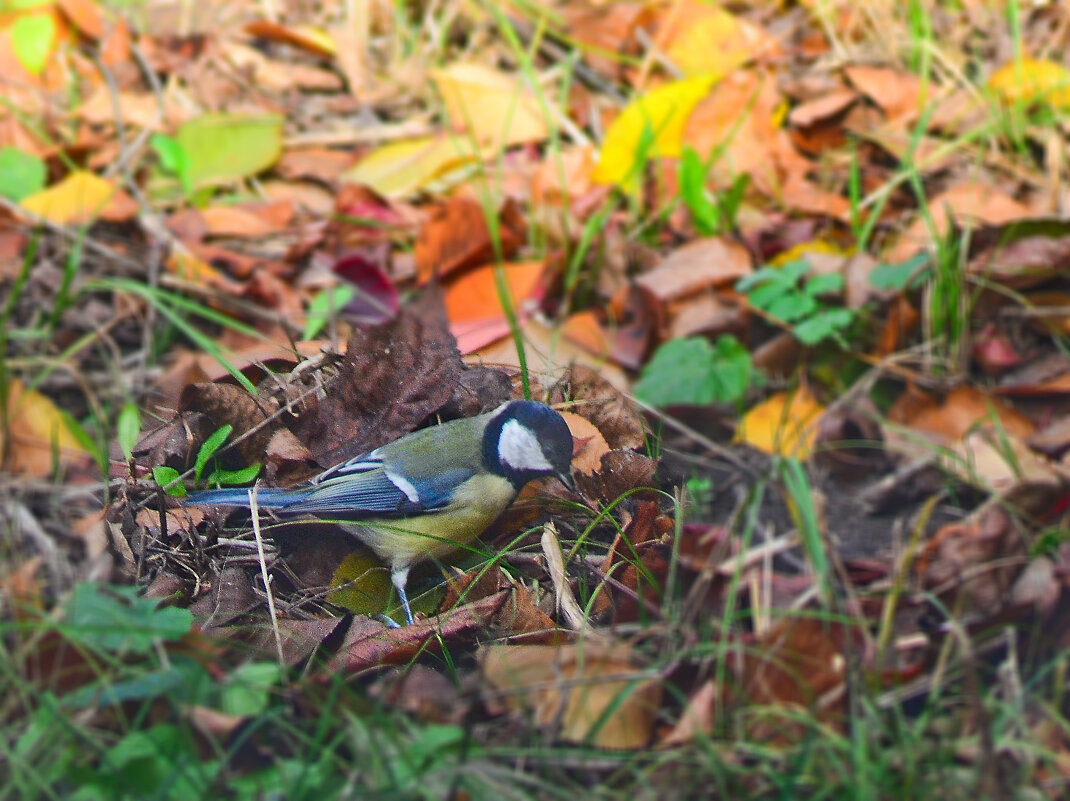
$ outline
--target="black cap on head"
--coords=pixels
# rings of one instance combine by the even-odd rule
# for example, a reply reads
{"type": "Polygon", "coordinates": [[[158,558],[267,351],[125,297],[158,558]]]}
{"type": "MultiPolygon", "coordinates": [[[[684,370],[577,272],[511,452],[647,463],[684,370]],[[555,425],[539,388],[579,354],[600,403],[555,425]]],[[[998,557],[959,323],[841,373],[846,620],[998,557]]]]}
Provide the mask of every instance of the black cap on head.
{"type": "Polygon", "coordinates": [[[519,486],[538,476],[555,475],[569,488],[573,488],[570,469],[573,450],[573,438],[566,422],[560,414],[545,404],[533,401],[517,400],[505,405],[488,425],[484,439],[484,455],[489,466],[519,486]],[[503,430],[509,421],[515,421],[532,433],[540,448],[545,467],[536,467],[526,464],[505,464],[500,457],[499,445],[503,430]]]}

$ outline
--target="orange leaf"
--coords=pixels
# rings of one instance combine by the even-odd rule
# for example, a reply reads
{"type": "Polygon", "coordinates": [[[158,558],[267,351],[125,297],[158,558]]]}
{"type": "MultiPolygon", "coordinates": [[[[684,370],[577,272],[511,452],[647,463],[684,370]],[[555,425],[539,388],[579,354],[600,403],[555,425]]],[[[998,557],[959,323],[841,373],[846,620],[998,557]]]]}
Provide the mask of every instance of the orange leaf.
{"type": "Polygon", "coordinates": [[[100,39],[104,33],[104,27],[98,4],[90,0],[56,0],[57,4],[65,16],[86,36],[93,39],[100,39]]]}
{"type": "Polygon", "coordinates": [[[245,31],[252,36],[274,42],[286,44],[303,49],[316,55],[329,58],[337,55],[337,49],[333,40],[330,35],[318,29],[308,26],[301,26],[290,28],[275,22],[264,20],[258,20],[246,24],[245,31]]]}
{"type": "Polygon", "coordinates": [[[568,425],[574,439],[574,452],[572,464],[575,469],[584,474],[589,476],[601,471],[602,456],[610,450],[605,438],[596,426],[585,418],[577,414],[569,412],[562,412],[562,416],[568,425]]]}
{"type": "Polygon", "coordinates": [[[207,227],[207,234],[213,236],[225,236],[251,238],[268,236],[279,232],[282,228],[251,209],[234,206],[211,206],[200,210],[207,227]]]}
{"type": "MultiPolygon", "coordinates": [[[[446,291],[445,303],[449,320],[454,324],[484,321],[504,317],[504,312],[498,292],[494,265],[486,265],[464,275],[450,284],[446,291]]],[[[540,280],[544,271],[544,263],[540,261],[505,264],[504,270],[511,300],[518,312],[522,312],[536,302],[541,294],[540,280]]]]}
{"type": "MultiPolygon", "coordinates": [[[[496,256],[484,209],[479,203],[467,197],[454,197],[435,207],[419,234],[414,250],[414,256],[420,282],[426,282],[437,276],[443,278],[452,273],[492,261],[496,256]]],[[[525,240],[524,221],[512,205],[507,203],[499,216],[498,233],[502,258],[510,258],[525,240]]]]}

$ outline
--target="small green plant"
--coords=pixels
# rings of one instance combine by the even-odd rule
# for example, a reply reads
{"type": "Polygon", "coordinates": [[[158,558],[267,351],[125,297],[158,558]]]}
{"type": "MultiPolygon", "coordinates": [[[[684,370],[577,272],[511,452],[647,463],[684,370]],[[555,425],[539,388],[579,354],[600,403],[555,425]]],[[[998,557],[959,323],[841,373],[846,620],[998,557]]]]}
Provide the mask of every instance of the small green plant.
{"type": "Polygon", "coordinates": [[[690,503],[685,509],[688,518],[701,518],[704,510],[708,509],[713,499],[713,480],[708,476],[693,475],[686,480],[686,493],[690,503]]]}
{"type": "Polygon", "coordinates": [[[47,176],[47,169],[44,161],[36,156],[13,147],[2,147],[0,151],[0,175],[4,175],[5,179],[0,189],[0,195],[16,202],[44,188],[47,176]]]}
{"type": "Polygon", "coordinates": [[[723,335],[713,345],[701,336],[672,340],[660,346],[643,370],[634,388],[635,396],[651,406],[688,405],[707,405],[713,403],[740,402],[750,384],[752,375],[752,362],[749,352],[732,336],[723,335]]]}
{"type": "Polygon", "coordinates": [[[746,294],[749,303],[772,318],[790,326],[795,336],[806,345],[815,345],[827,339],[833,339],[844,348],[848,345],[842,334],[853,322],[855,315],[851,309],[834,307],[822,300],[820,296],[842,291],[845,282],[840,274],[822,274],[803,280],[810,267],[809,262],[801,259],[789,262],[780,267],[765,266],[738,282],[736,288],[746,294]]]}
{"type": "Polygon", "coordinates": [[[684,151],[680,167],[680,189],[682,198],[691,214],[692,221],[697,231],[704,236],[724,234],[734,230],[739,209],[749,183],[749,174],[743,173],[739,174],[725,192],[712,196],[706,185],[709,163],[704,161],[692,147],[687,146],[684,151]]]}
{"type": "MultiPolygon", "coordinates": [[[[199,485],[206,468],[233,431],[233,426],[227,423],[209,436],[198,451],[194,466],[194,484],[199,485]]],[[[260,463],[254,463],[244,468],[233,470],[224,469],[213,462],[213,468],[204,481],[210,486],[231,485],[242,485],[255,479],[261,467],[260,463]]],[[[184,486],[179,480],[181,476],[178,470],[167,466],[158,466],[153,468],[153,478],[172,497],[183,497],[187,494],[184,486]]]]}
{"type": "Polygon", "coordinates": [[[163,134],[155,134],[149,142],[158,157],[161,169],[166,173],[171,174],[179,180],[185,197],[189,198],[193,194],[194,188],[192,180],[191,162],[187,153],[180,143],[174,138],[163,134]]]}
{"type": "Polygon", "coordinates": [[[881,290],[895,290],[916,289],[923,285],[930,275],[930,257],[927,253],[921,252],[903,262],[878,264],[871,272],[869,276],[869,282],[875,288],[881,290]]]}
{"type": "Polygon", "coordinates": [[[132,453],[140,435],[140,418],[137,406],[133,403],[126,403],[120,411],[117,420],[116,428],[117,440],[124,457],[128,462],[132,457],[132,453]]]}

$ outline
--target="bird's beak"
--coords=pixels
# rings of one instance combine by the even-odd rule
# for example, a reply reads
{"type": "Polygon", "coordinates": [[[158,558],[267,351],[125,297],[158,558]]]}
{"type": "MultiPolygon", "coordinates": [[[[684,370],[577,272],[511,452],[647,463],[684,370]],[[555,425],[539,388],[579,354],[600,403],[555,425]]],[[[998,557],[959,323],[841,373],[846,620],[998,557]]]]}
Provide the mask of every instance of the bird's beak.
{"type": "Polygon", "coordinates": [[[556,474],[556,476],[563,485],[570,491],[574,493],[577,492],[577,487],[569,471],[556,474]]]}

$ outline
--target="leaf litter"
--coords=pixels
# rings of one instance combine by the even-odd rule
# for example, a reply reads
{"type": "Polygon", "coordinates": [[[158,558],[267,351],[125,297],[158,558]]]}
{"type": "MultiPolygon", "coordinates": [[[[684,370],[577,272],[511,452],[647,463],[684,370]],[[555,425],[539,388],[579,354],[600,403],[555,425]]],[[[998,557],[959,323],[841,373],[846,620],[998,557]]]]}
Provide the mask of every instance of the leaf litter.
{"type": "MultiPolygon", "coordinates": [[[[1041,6],[1021,12],[1022,57],[1012,57],[1005,23],[968,4],[931,19],[949,48],[967,32],[992,39],[966,70],[950,48],[936,66],[890,52],[875,27],[885,7],[869,15],[698,3],[626,4],[495,10],[443,4],[441,40],[373,3],[354,19],[339,9],[287,9],[283,20],[264,19],[259,4],[202,4],[177,21],[149,14],[147,26],[89,1],[56,3],[0,21],[0,146],[45,167],[0,209],[5,366],[0,375],[5,533],[4,619],[43,620],[73,594],[109,614],[151,614],[128,590],[98,596],[84,581],[114,580],[192,614],[198,632],[159,640],[165,652],[193,651],[222,678],[250,653],[305,670],[317,684],[346,673],[384,704],[425,720],[479,721],[481,742],[564,742],[611,750],[741,741],[788,750],[814,723],[844,733],[867,691],[901,710],[953,687],[976,696],[975,675],[1032,680],[1062,647],[1067,508],[1065,207],[1065,64],[1051,59],[1046,33],[1066,12],[1041,6]],[[189,480],[209,439],[230,428],[209,469],[232,472],[259,463],[265,484],[285,487],[424,425],[478,413],[527,392],[562,409],[574,435],[578,496],[550,484],[529,487],[473,550],[415,571],[417,625],[395,630],[370,617],[391,605],[383,566],[335,527],[270,522],[261,555],[242,514],[181,508],[152,478],[162,466],[189,480]],[[111,440],[110,410],[132,400],[151,413],[129,460],[111,440]],[[392,665],[408,666],[405,692],[383,690],[392,665]],[[259,561],[273,574],[269,616],[259,561]],[[418,702],[424,684],[448,702],[418,702]]],[[[4,639],[31,685],[73,694],[93,681],[87,661],[64,651],[69,636],[53,630],[31,671],[33,644],[14,631],[4,639]]],[[[1020,753],[1014,766],[1034,783],[1066,764],[1020,753]]],[[[944,711],[963,743],[985,722],[944,711]]],[[[1039,732],[1059,718],[1030,708],[1019,723],[1039,732]]],[[[977,754],[969,759],[990,788],[1003,786],[977,754]]],[[[646,781],[669,788],[671,772],[651,769],[646,781]]],[[[757,794],[769,786],[756,774],[740,786],[757,794]]],[[[315,688],[289,684],[309,704],[315,688]]]]}

